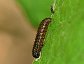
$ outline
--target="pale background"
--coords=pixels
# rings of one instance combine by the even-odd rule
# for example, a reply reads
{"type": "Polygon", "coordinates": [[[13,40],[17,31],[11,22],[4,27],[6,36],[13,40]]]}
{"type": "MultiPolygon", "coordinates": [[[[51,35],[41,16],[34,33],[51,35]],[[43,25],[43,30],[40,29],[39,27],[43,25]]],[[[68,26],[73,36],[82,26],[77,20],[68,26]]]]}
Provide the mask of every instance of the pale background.
{"type": "Polygon", "coordinates": [[[21,7],[14,1],[16,0],[0,0],[0,64],[32,64],[33,59],[31,51],[32,51],[33,42],[35,37],[36,31],[28,21],[25,17],[22,10],[21,11],[21,7]]]}

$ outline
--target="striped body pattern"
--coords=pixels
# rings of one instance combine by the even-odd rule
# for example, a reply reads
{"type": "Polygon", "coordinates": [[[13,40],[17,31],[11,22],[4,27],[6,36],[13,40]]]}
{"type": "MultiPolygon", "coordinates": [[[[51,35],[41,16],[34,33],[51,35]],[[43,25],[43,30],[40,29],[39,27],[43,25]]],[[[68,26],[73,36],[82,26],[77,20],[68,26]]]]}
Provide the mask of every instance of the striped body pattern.
{"type": "Polygon", "coordinates": [[[43,20],[42,21],[39,26],[35,40],[32,51],[32,54],[34,58],[39,58],[40,54],[42,48],[44,43],[43,44],[47,30],[48,26],[51,21],[51,18],[46,18],[43,20]]]}

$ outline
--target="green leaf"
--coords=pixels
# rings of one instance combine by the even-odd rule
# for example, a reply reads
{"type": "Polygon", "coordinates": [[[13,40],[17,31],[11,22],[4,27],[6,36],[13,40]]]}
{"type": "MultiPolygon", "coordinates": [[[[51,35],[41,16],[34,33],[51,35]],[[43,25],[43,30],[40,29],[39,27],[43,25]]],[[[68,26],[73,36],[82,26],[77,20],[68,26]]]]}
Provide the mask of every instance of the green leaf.
{"type": "Polygon", "coordinates": [[[33,26],[38,27],[38,26],[42,19],[47,18],[45,17],[50,17],[51,13],[50,12],[50,7],[53,0],[17,0],[17,1],[21,6],[25,13],[27,17],[25,17],[29,19],[27,20],[30,20],[33,25],[33,26]]]}
{"type": "Polygon", "coordinates": [[[38,61],[34,61],[33,64],[84,64],[84,0],[57,0],[56,3],[56,8],[55,13],[52,19],[53,19],[50,25],[49,26],[46,36],[46,37],[43,48],[42,49],[40,59],[38,61]]]}

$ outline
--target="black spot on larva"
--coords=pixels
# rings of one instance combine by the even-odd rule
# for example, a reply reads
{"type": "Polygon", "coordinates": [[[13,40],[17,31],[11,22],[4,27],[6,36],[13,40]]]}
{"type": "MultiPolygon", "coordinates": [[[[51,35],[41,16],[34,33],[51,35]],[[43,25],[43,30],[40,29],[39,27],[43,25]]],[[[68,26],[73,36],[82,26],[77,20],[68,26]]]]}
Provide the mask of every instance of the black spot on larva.
{"type": "Polygon", "coordinates": [[[42,48],[44,43],[43,44],[47,30],[48,26],[51,21],[51,18],[46,18],[43,20],[42,21],[39,26],[35,40],[32,51],[32,54],[34,58],[39,58],[40,54],[42,48]]]}

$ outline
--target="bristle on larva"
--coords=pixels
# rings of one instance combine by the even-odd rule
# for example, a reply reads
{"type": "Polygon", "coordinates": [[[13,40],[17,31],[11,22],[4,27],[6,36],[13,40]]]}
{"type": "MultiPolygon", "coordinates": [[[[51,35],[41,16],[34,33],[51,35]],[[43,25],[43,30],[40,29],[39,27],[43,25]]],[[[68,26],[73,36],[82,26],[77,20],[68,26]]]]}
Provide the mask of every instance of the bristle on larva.
{"type": "Polygon", "coordinates": [[[46,18],[43,20],[42,21],[39,26],[35,40],[32,51],[32,54],[34,58],[39,58],[41,50],[43,46],[45,37],[47,30],[49,23],[50,25],[51,19],[52,18],[46,18]]]}

